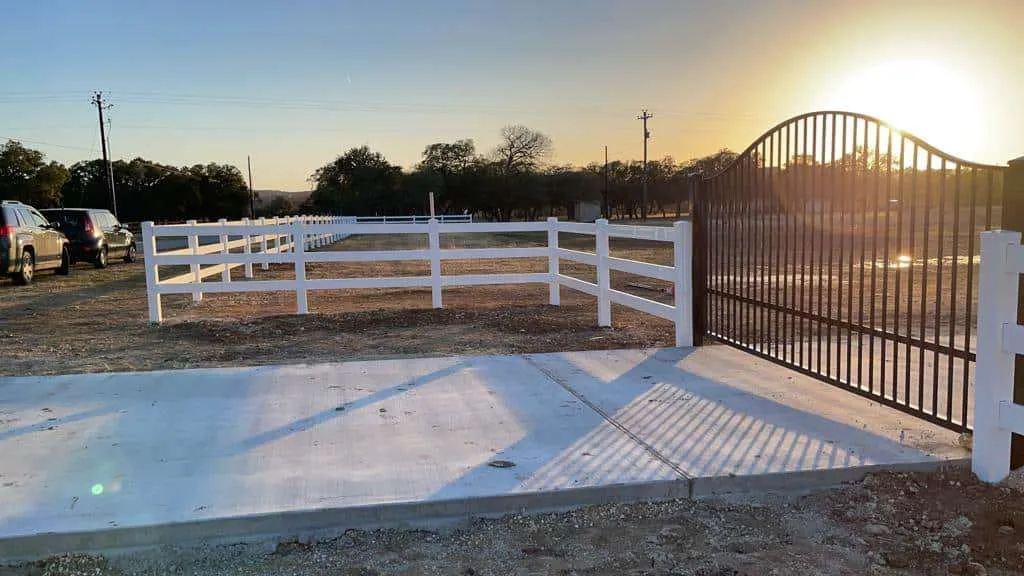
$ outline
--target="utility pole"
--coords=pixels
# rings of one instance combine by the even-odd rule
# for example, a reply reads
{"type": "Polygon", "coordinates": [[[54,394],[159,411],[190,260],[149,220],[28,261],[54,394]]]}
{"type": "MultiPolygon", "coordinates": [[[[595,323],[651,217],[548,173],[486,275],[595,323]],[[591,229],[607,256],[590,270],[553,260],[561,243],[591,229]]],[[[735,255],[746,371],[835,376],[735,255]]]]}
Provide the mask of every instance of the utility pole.
{"type": "Polygon", "coordinates": [[[647,161],[648,163],[648,141],[650,138],[650,133],[647,128],[647,120],[652,119],[654,115],[649,113],[646,109],[642,109],[642,114],[636,118],[642,121],[643,125],[643,159],[642,188],[641,220],[646,220],[647,216],[647,198],[648,176],[647,161]]]}
{"type": "Polygon", "coordinates": [[[250,205],[250,218],[255,219],[255,196],[252,181],[251,156],[247,156],[248,178],[249,185],[250,205]]]}
{"type": "Polygon", "coordinates": [[[114,187],[112,168],[108,154],[106,134],[103,112],[112,108],[112,105],[104,103],[102,92],[96,92],[91,102],[98,109],[100,136],[105,171],[105,178],[114,214],[117,218],[117,205],[114,187]]]}
{"type": "Polygon", "coordinates": [[[608,160],[608,148],[606,144],[604,147],[604,169],[603,174],[604,180],[604,184],[602,213],[604,218],[608,219],[610,218],[609,207],[609,183],[608,160]]]}

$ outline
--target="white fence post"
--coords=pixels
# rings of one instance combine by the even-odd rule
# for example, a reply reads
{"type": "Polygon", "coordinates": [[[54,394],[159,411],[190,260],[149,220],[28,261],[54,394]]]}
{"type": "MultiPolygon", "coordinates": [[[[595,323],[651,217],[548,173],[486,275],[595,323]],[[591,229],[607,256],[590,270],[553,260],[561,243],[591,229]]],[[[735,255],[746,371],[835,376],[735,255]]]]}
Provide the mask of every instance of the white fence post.
{"type": "MultiPolygon", "coordinates": [[[[244,239],[243,252],[247,255],[251,255],[251,244],[252,238],[247,227],[251,225],[251,220],[248,218],[243,218],[242,221],[243,226],[245,226],[242,238],[244,239]]],[[[249,279],[253,278],[253,266],[251,261],[246,261],[244,264],[244,274],[245,278],[249,279]]]]}
{"type": "MultiPolygon", "coordinates": [[[[281,234],[279,228],[275,228],[274,234],[273,235],[274,253],[282,253],[281,244],[281,234]]],[[[275,227],[279,227],[281,223],[280,221],[280,217],[273,217],[273,224],[275,227]]]]}
{"type": "Polygon", "coordinates": [[[597,273],[598,297],[598,327],[611,327],[611,310],[610,289],[609,246],[608,219],[597,219],[596,224],[596,251],[598,260],[597,273]]]}
{"type": "Polygon", "coordinates": [[[559,261],[558,254],[559,243],[558,228],[558,221],[557,217],[549,217],[547,220],[548,224],[549,272],[550,277],[549,284],[549,304],[556,306],[560,305],[559,261]]]}
{"type": "Polygon", "coordinates": [[[155,259],[156,249],[156,241],[153,228],[155,224],[151,221],[142,222],[144,260],[147,285],[147,296],[150,322],[162,323],[162,310],[161,295],[158,291],[159,277],[158,266],[155,259]]]}
{"type": "MultiPolygon", "coordinates": [[[[260,236],[260,250],[261,254],[266,254],[268,249],[268,241],[265,229],[260,236]]],[[[264,261],[261,265],[261,270],[269,270],[269,262],[264,261]]],[[[263,227],[266,223],[266,217],[261,217],[258,222],[263,227]]]]}
{"type": "Polygon", "coordinates": [[[293,241],[295,249],[294,255],[295,261],[295,279],[297,310],[298,314],[308,314],[308,305],[306,285],[305,264],[305,222],[303,218],[298,218],[292,227],[293,241]]]}
{"type": "Polygon", "coordinates": [[[677,347],[693,347],[692,270],[692,251],[693,247],[690,222],[679,221],[674,224],[674,274],[675,338],[677,347]]]}
{"type": "MultiPolygon", "coordinates": [[[[193,276],[192,282],[194,285],[194,289],[192,293],[192,298],[193,302],[201,302],[203,298],[201,287],[202,278],[201,273],[201,265],[193,262],[190,266],[190,270],[193,276]]],[[[199,255],[199,235],[195,233],[190,233],[187,237],[192,256],[199,255]]],[[[188,220],[186,224],[189,226],[197,226],[197,220],[188,220]]]]}
{"type": "MultiPolygon", "coordinates": [[[[221,254],[227,254],[230,252],[229,247],[229,239],[226,228],[226,219],[219,219],[218,221],[221,227],[221,232],[219,238],[221,246],[221,254]]],[[[222,264],[224,268],[222,272],[222,282],[230,282],[231,278],[230,267],[226,262],[222,264]]]]}
{"type": "Polygon", "coordinates": [[[432,304],[433,308],[442,308],[441,256],[439,230],[439,221],[435,218],[429,219],[429,245],[431,276],[432,304]]]}
{"type": "Polygon", "coordinates": [[[1020,232],[993,231],[981,233],[981,255],[979,285],[977,358],[974,396],[974,432],[972,462],[972,470],[984,482],[1000,482],[1010,473],[1011,430],[1000,427],[999,404],[1005,401],[1012,402],[1015,355],[1005,350],[1003,338],[1004,326],[1015,323],[1018,300],[1018,275],[1007,268],[1007,249],[1020,245],[1020,232]]]}

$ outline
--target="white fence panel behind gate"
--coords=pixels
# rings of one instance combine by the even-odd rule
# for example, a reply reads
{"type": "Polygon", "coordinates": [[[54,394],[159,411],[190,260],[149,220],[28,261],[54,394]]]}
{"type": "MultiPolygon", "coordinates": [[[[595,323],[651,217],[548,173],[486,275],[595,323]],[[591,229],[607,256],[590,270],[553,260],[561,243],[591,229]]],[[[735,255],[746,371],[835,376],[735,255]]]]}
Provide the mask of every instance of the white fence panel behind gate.
{"type": "Polygon", "coordinates": [[[549,304],[559,305],[561,286],[597,296],[599,326],[611,326],[611,306],[613,302],[674,322],[676,346],[693,345],[691,260],[692,244],[690,222],[678,222],[672,227],[616,226],[602,219],[593,224],[559,222],[556,218],[535,222],[476,223],[459,220],[453,223],[411,217],[398,223],[383,223],[382,219],[358,219],[350,217],[302,217],[234,223],[167,225],[142,224],[150,321],[162,322],[161,295],[190,293],[197,302],[203,293],[295,291],[297,314],[308,313],[307,293],[311,290],[365,288],[430,287],[433,307],[443,307],[442,292],[444,287],[538,283],[549,284],[549,304]],[[399,261],[430,261],[430,276],[307,279],[306,263],[399,261]],[[308,251],[353,234],[427,234],[429,241],[426,250],[354,251],[308,251]],[[506,258],[548,258],[548,272],[532,273],[442,275],[440,262],[449,260],[506,258]],[[441,249],[440,235],[448,233],[495,233],[545,232],[548,246],[495,248],[441,249]],[[667,266],[610,257],[609,237],[671,242],[674,247],[673,266],[667,266]],[[612,270],[668,281],[674,286],[674,304],[670,305],[612,289],[609,276],[612,270]],[[296,278],[287,280],[251,280],[253,263],[265,268],[271,263],[294,264],[296,278]],[[557,245],[560,232],[595,236],[595,253],[563,249],[557,245]],[[596,284],[561,274],[558,263],[563,259],[597,267],[596,284]],[[157,237],[187,236],[188,248],[157,252],[157,237]],[[160,265],[189,265],[190,272],[164,280],[159,279],[160,265]],[[231,281],[229,269],[244,265],[246,281],[231,281]],[[200,245],[199,236],[219,235],[218,244],[200,245]],[[222,282],[201,282],[204,277],[222,273],[222,282]]]}

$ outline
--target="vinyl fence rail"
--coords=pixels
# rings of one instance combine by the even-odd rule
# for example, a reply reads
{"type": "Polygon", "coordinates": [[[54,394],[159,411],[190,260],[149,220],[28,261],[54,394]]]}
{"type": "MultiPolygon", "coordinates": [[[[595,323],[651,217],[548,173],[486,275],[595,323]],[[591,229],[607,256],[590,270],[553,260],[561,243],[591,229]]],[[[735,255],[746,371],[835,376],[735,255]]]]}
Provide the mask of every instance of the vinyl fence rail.
{"type": "Polygon", "coordinates": [[[611,326],[611,306],[613,302],[674,322],[676,346],[691,346],[693,341],[692,314],[692,232],[689,222],[676,222],[673,227],[618,226],[601,219],[592,224],[561,222],[551,217],[547,221],[493,223],[445,222],[435,219],[388,223],[350,217],[300,217],[296,218],[209,224],[164,225],[142,224],[150,321],[162,322],[161,295],[192,293],[194,301],[203,298],[201,293],[295,291],[298,315],[308,313],[307,293],[312,290],[366,288],[430,287],[433,308],[442,308],[443,287],[459,286],[541,283],[549,285],[549,304],[560,305],[560,286],[596,296],[599,326],[611,326]],[[306,263],[380,261],[430,261],[429,276],[308,279],[305,270],[306,263]],[[441,262],[445,259],[548,258],[548,271],[536,273],[441,275],[441,262]],[[376,251],[308,251],[352,234],[427,234],[428,249],[376,251]],[[440,235],[447,233],[493,233],[546,232],[548,246],[462,249],[441,249],[440,235]],[[609,237],[629,238],[673,243],[674,265],[665,266],[610,256],[609,237]],[[612,289],[609,274],[614,270],[672,282],[675,303],[670,305],[612,289]],[[295,279],[279,280],[252,280],[252,266],[259,263],[264,270],[272,263],[294,265],[295,279]],[[559,233],[594,235],[594,253],[559,248],[559,233]],[[562,259],[597,267],[597,283],[588,282],[559,272],[562,259]],[[189,248],[160,252],[156,251],[158,237],[187,236],[189,248]],[[190,272],[161,281],[159,266],[190,266],[190,272]],[[231,281],[230,267],[245,266],[245,281],[231,281]],[[199,236],[217,234],[221,242],[200,247],[199,236]],[[220,273],[221,282],[202,282],[203,278],[220,273]]]}
{"type": "Polygon", "coordinates": [[[974,406],[974,429],[972,469],[984,482],[1000,482],[1010,473],[1011,445],[1011,433],[1024,434],[1024,405],[1016,404],[1013,399],[1015,354],[1024,354],[1024,326],[1017,324],[1019,280],[1024,270],[1024,250],[1019,232],[994,231],[981,233],[981,257],[979,287],[977,357],[974,406]]]}

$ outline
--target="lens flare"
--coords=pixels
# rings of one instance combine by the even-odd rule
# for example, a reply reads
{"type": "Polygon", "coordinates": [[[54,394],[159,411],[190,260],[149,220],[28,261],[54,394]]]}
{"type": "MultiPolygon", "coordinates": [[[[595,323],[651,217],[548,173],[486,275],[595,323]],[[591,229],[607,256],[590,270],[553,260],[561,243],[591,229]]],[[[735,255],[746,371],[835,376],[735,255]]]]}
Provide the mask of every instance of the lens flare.
{"type": "Polygon", "coordinates": [[[104,488],[102,484],[97,483],[92,486],[91,491],[94,496],[98,496],[104,493],[104,488]]]}

